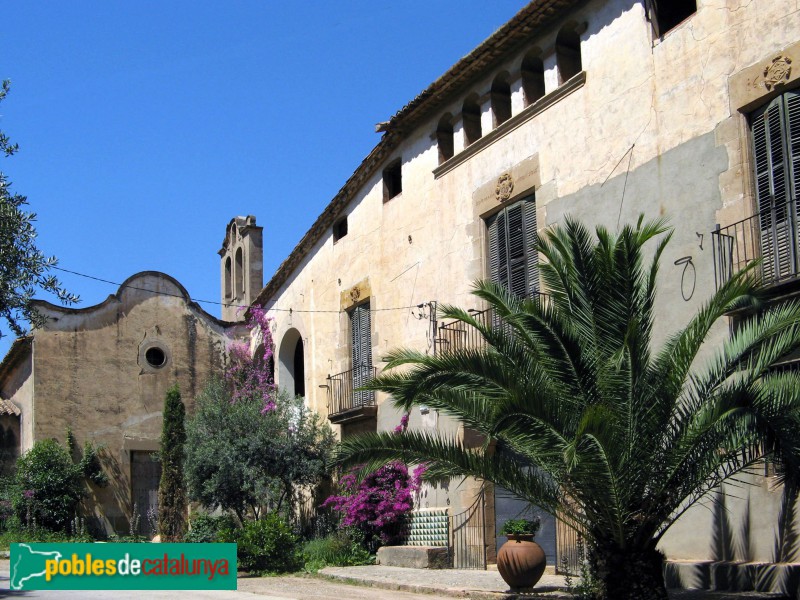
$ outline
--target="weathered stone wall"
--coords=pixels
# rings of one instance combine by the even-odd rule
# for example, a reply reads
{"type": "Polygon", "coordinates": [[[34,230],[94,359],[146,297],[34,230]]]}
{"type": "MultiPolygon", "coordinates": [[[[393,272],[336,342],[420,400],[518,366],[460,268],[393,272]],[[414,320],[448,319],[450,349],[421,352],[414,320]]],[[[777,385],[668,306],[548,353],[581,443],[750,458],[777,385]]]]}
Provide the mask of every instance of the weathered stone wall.
{"type": "MultiPolygon", "coordinates": [[[[215,319],[190,302],[185,289],[173,279],[161,273],[147,272],[128,279],[118,293],[99,305],[78,310],[68,309],[42,303],[39,307],[50,319],[44,329],[35,332],[33,362],[35,376],[33,440],[55,438],[64,443],[66,428],[71,428],[80,447],[87,441],[102,446],[101,462],[111,481],[107,488],[90,487],[83,511],[110,532],[128,533],[127,517],[132,513],[130,451],[158,451],[165,393],[173,384],[178,383],[188,414],[192,412],[194,399],[210,376],[221,373],[224,352],[230,331],[228,324],[215,319]],[[147,350],[158,348],[164,353],[165,363],[159,367],[148,363],[147,350]]],[[[30,414],[23,407],[23,421],[30,414]]],[[[29,440],[22,448],[27,451],[31,444],[29,440]]]]}
{"type": "MultiPolygon", "coordinates": [[[[394,346],[408,346],[432,353],[435,334],[422,304],[433,301],[479,308],[469,291],[473,280],[485,276],[485,217],[500,208],[493,191],[500,176],[510,172],[515,184],[508,203],[535,191],[539,227],[558,226],[567,214],[614,229],[643,213],[647,218],[667,217],[676,233],[662,261],[656,342],[686,322],[715,287],[710,231],[752,213],[747,112],[771,96],[758,75],[778,54],[795,52],[800,26],[800,8],[795,2],[704,0],[692,16],[660,39],[654,39],[642,2],[595,0],[562,20],[586,25],[581,35],[582,73],[560,87],[553,47],[560,24],[531,34],[530,43],[465,88],[424,125],[407,133],[403,144],[385,163],[401,157],[403,193],[384,203],[380,169],[355,193],[347,208],[348,234],[334,243],[331,232],[312,243],[299,267],[268,301],[277,345],[292,327],[307,341],[305,359],[307,397],[310,406],[326,414],[326,376],[350,368],[349,323],[339,301],[342,293],[365,281],[372,312],[372,344],[375,365],[394,346]],[[542,51],[547,97],[525,109],[520,76],[521,58],[534,47],[542,51]],[[512,118],[493,131],[489,92],[494,76],[502,70],[511,73],[512,118]],[[460,110],[465,97],[476,92],[482,107],[483,139],[465,148],[460,110]],[[454,157],[439,166],[435,132],[439,118],[447,112],[454,114],[454,157]],[[735,91],[742,76],[747,78],[747,92],[735,91]]],[[[452,490],[430,490],[423,506],[450,506],[455,513],[469,505],[476,489],[468,485],[452,490]]],[[[663,544],[668,555],[683,559],[708,556],[707,548],[668,535],[663,544]]],[[[455,434],[459,428],[445,418],[411,414],[411,425],[455,434]]],[[[400,413],[379,394],[378,429],[388,430],[399,422],[400,413]]],[[[681,525],[708,539],[710,523],[706,514],[696,510],[681,525]]],[[[752,500],[772,511],[772,496],[752,500]]],[[[758,558],[766,560],[766,543],[754,545],[758,558]]],[[[719,343],[726,330],[721,325],[709,343],[719,343]]]]}
{"type": "Polygon", "coordinates": [[[20,449],[27,449],[32,445],[33,435],[33,418],[32,414],[33,400],[33,377],[31,356],[32,346],[30,341],[19,340],[14,343],[25,347],[17,353],[13,345],[8,354],[15,353],[14,357],[8,356],[12,360],[7,370],[0,379],[0,397],[16,406],[20,411],[18,422],[19,431],[17,441],[20,449]]]}

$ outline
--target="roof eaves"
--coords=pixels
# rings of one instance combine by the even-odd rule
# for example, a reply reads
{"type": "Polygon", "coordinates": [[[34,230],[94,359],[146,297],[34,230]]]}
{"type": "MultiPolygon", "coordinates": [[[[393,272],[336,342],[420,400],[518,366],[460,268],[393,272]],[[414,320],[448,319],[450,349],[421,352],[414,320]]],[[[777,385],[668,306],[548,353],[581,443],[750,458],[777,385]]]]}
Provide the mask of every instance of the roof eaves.
{"type": "Polygon", "coordinates": [[[537,30],[547,25],[567,11],[584,3],[588,0],[534,0],[477,47],[461,59],[433,83],[396,113],[381,129],[384,133],[381,139],[326,207],[260,292],[253,304],[262,306],[284,283],[314,245],[324,234],[354,196],[361,185],[376,172],[383,160],[400,145],[404,131],[425,118],[434,110],[446,102],[448,96],[485,72],[490,65],[500,60],[526,41],[537,30]]]}
{"type": "Polygon", "coordinates": [[[11,401],[0,398],[0,415],[10,415],[19,416],[21,413],[20,409],[11,401]]]}
{"type": "Polygon", "coordinates": [[[28,354],[32,343],[33,335],[27,335],[16,339],[12,344],[7,353],[0,363],[0,379],[4,378],[11,369],[28,354]]]}

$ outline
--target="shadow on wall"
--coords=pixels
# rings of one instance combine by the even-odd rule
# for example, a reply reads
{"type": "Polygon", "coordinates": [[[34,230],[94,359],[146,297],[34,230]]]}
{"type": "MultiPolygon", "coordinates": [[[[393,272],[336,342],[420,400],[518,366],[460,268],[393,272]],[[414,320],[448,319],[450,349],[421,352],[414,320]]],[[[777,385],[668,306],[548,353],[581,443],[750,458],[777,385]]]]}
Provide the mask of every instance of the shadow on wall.
{"type": "Polygon", "coordinates": [[[96,510],[101,511],[98,521],[98,526],[106,536],[115,534],[120,535],[128,535],[130,530],[130,516],[121,516],[132,514],[131,497],[131,490],[121,482],[128,482],[128,475],[123,474],[119,460],[104,449],[101,452],[101,463],[109,478],[109,485],[98,493],[94,498],[96,510]],[[113,531],[107,531],[103,521],[108,521],[113,531]]]}
{"type": "Polygon", "coordinates": [[[793,598],[800,588],[800,531],[797,524],[798,489],[784,487],[771,563],[753,563],[750,503],[748,498],[736,533],[731,522],[724,489],[717,492],[713,499],[712,514],[711,561],[690,563],[668,562],[664,568],[667,587],[672,588],[726,591],[752,591],[788,594],[793,598]]]}

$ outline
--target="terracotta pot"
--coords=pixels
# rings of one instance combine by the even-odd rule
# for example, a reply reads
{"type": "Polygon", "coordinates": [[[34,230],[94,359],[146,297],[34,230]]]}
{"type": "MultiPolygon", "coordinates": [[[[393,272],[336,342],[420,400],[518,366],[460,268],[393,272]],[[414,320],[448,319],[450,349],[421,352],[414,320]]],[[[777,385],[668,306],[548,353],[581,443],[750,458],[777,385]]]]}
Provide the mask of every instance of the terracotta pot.
{"type": "Polygon", "coordinates": [[[533,541],[534,535],[507,535],[508,540],[500,549],[497,556],[497,564],[498,570],[505,581],[512,589],[533,587],[543,575],[546,564],[546,556],[540,545],[533,541]]]}

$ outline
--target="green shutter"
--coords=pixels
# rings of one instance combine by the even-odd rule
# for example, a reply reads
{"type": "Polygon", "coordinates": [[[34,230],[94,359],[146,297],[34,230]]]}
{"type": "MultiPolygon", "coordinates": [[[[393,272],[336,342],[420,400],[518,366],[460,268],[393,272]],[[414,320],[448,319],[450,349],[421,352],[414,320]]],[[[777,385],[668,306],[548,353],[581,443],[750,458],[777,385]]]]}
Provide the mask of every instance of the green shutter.
{"type": "Polygon", "coordinates": [[[496,283],[499,279],[499,256],[498,247],[499,243],[498,239],[499,221],[499,215],[495,215],[487,219],[489,260],[488,269],[488,278],[496,283]]]}
{"type": "Polygon", "coordinates": [[[800,212],[800,91],[794,90],[784,94],[784,110],[786,117],[787,147],[788,189],[789,197],[793,199],[792,206],[794,210],[794,219],[795,259],[799,262],[797,249],[800,249],[800,229],[797,225],[800,212]]]}
{"type": "MultiPolygon", "coordinates": [[[[354,308],[350,313],[351,323],[351,344],[353,375],[353,389],[357,388],[368,382],[372,374],[372,359],[370,303],[365,303],[354,308]]],[[[372,397],[372,392],[354,392],[353,401],[354,406],[364,406],[372,397]]]]}
{"type": "Polygon", "coordinates": [[[529,296],[536,299],[539,291],[538,258],[538,252],[534,249],[537,242],[536,206],[534,198],[524,200],[525,236],[526,266],[527,280],[526,288],[529,296]]]}
{"type": "Polygon", "coordinates": [[[496,215],[487,220],[489,261],[489,276],[491,280],[504,286],[519,297],[533,296],[538,293],[538,255],[532,248],[536,240],[536,225],[535,202],[532,197],[509,206],[496,215]]]}
{"type": "Polygon", "coordinates": [[[797,199],[797,177],[800,171],[800,94],[796,92],[787,92],[754,113],[752,117],[752,127],[756,196],[758,204],[763,277],[765,283],[775,282],[797,273],[797,252],[798,242],[797,219],[798,208],[797,199]]]}

